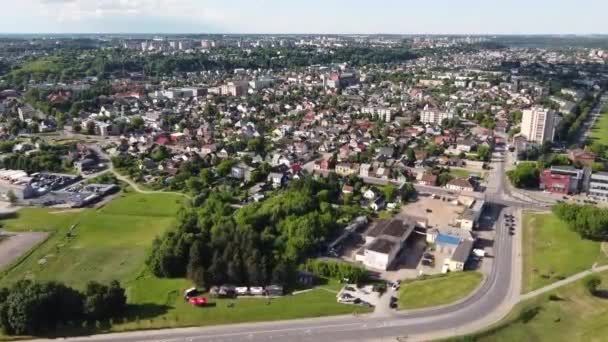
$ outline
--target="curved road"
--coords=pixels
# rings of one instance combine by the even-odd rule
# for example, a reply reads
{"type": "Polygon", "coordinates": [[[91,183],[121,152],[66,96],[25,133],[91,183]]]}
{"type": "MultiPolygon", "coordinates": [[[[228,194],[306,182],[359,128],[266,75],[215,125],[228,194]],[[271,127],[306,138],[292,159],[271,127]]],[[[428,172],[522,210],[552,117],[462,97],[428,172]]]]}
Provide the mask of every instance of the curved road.
{"type": "MultiPolygon", "coordinates": [[[[68,339],[72,341],[195,341],[208,342],[265,341],[396,341],[425,340],[469,333],[490,325],[502,319],[519,299],[520,287],[521,262],[519,256],[521,233],[511,237],[502,221],[502,212],[511,210],[504,201],[498,201],[503,197],[504,191],[501,179],[495,192],[488,207],[489,214],[496,217],[493,267],[491,272],[482,286],[471,296],[460,302],[442,307],[408,312],[394,312],[384,315],[341,316],[273,322],[253,323],[197,328],[184,328],[99,335],[68,339]]],[[[497,170],[502,171],[501,161],[497,170]]]]}
{"type": "Polygon", "coordinates": [[[202,341],[206,342],[261,341],[373,341],[417,340],[442,337],[472,332],[498,321],[509,312],[519,295],[519,286],[513,281],[514,259],[513,237],[509,236],[508,231],[502,224],[499,206],[492,205],[490,209],[493,215],[498,215],[495,248],[495,263],[492,271],[478,291],[463,301],[440,308],[399,313],[395,312],[388,316],[381,317],[370,315],[330,317],[276,322],[254,323],[198,328],[171,329],[101,335],[79,338],[69,338],[70,341],[202,341]]]}

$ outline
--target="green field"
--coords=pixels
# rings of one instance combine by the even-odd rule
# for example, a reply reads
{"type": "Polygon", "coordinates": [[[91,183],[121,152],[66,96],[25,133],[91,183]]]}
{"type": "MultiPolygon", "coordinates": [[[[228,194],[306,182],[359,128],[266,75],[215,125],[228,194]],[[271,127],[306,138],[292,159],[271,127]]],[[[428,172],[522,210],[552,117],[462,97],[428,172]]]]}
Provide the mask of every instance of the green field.
{"type": "Polygon", "coordinates": [[[523,246],[523,277],[522,292],[525,293],[552,283],[574,274],[590,269],[595,262],[604,263],[608,260],[601,250],[599,242],[584,240],[576,233],[570,230],[565,223],[552,214],[546,214],[524,213],[523,218],[524,241],[523,246]]]}
{"type": "Polygon", "coordinates": [[[463,169],[457,169],[451,168],[449,174],[456,178],[467,178],[472,175],[474,176],[481,177],[481,173],[479,172],[471,171],[463,169]]]}
{"type": "Polygon", "coordinates": [[[604,108],[603,112],[596,122],[592,130],[591,136],[591,140],[608,146],[608,108],[604,108]]]}
{"type": "Polygon", "coordinates": [[[207,297],[212,305],[208,307],[195,308],[183,300],[182,295],[183,289],[190,287],[191,283],[183,279],[159,279],[149,275],[145,274],[131,284],[128,292],[129,300],[137,305],[133,306],[129,316],[128,322],[121,322],[113,327],[114,331],[193,326],[200,326],[261,321],[269,321],[346,314],[366,313],[372,310],[365,307],[337,303],[336,295],[342,286],[334,282],[303,293],[273,299],[269,302],[264,298],[219,299],[207,297]],[[156,317],[144,319],[148,310],[159,313],[156,317]],[[229,302],[235,304],[232,308],[228,306],[229,302]]]}
{"type": "Polygon", "coordinates": [[[147,251],[154,237],[169,228],[175,221],[175,216],[182,203],[182,199],[174,195],[145,195],[130,193],[121,197],[99,210],[90,209],[61,211],[45,209],[25,209],[19,212],[16,218],[3,221],[5,228],[11,231],[46,231],[51,233],[49,239],[36,249],[29,256],[2,273],[0,283],[5,284],[22,279],[57,280],[81,288],[90,280],[107,281],[117,279],[126,282],[130,281],[141,271],[147,251]],[[71,227],[75,228],[68,234],[71,227]]]}
{"type": "Polygon", "coordinates": [[[429,278],[422,280],[415,280],[402,284],[399,294],[399,309],[406,310],[417,309],[442,305],[450,304],[466,297],[479,286],[483,278],[481,274],[477,272],[457,272],[429,278]]]}
{"type": "MultiPolygon", "coordinates": [[[[608,299],[599,297],[592,297],[584,288],[582,280],[541,296],[521,303],[500,323],[486,331],[469,336],[450,339],[446,341],[477,341],[481,342],[522,341],[569,341],[594,342],[606,341],[608,334],[608,299]],[[549,295],[556,296],[550,300],[549,295]]],[[[608,274],[603,274],[601,289],[605,291],[608,287],[608,274]]]]}
{"type": "Polygon", "coordinates": [[[143,264],[154,237],[171,227],[175,223],[176,215],[184,200],[182,196],[169,194],[148,194],[126,193],[99,210],[93,209],[72,210],[36,209],[32,208],[20,210],[17,217],[3,220],[4,228],[11,231],[47,231],[51,236],[36,249],[0,274],[0,286],[8,285],[21,279],[56,280],[81,289],[91,280],[107,282],[117,278],[127,290],[129,308],[124,318],[115,320],[113,325],[66,332],[71,333],[92,333],[102,331],[118,331],[155,328],[223,324],[242,322],[275,320],[370,312],[368,308],[336,303],[336,293],[340,288],[340,284],[332,283],[308,292],[267,301],[261,298],[236,300],[234,307],[229,308],[227,299],[213,299],[210,307],[196,308],[183,301],[182,291],[192,285],[187,279],[159,279],[149,274],[143,264]],[[70,227],[75,227],[69,235],[70,227]]]}

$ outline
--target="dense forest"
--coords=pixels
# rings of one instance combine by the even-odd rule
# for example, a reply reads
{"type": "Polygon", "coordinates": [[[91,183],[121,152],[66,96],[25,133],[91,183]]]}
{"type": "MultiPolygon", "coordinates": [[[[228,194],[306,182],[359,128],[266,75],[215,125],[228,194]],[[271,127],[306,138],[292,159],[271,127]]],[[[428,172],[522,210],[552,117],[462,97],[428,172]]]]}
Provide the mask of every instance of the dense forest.
{"type": "Polygon", "coordinates": [[[382,63],[404,62],[417,56],[406,48],[386,48],[344,47],[320,52],[317,48],[296,48],[292,49],[260,48],[247,51],[227,48],[214,51],[213,55],[200,52],[185,54],[166,55],[161,53],[142,55],[130,50],[118,49],[83,52],[78,50],[65,50],[43,58],[34,58],[15,67],[5,77],[8,84],[18,87],[24,85],[31,80],[39,82],[59,82],[91,76],[107,79],[110,75],[121,74],[125,72],[142,72],[149,76],[156,77],[178,73],[211,70],[231,71],[236,68],[267,69],[277,69],[303,67],[311,65],[346,62],[355,66],[382,63]]]}
{"type": "Polygon", "coordinates": [[[183,210],[180,215],[178,227],[155,240],[147,263],[153,273],[160,277],[179,277],[186,276],[199,286],[206,287],[228,283],[248,285],[265,285],[271,283],[290,285],[294,283],[297,267],[309,257],[320,251],[328,240],[337,234],[340,227],[354,218],[360,212],[349,207],[334,206],[340,193],[340,183],[336,176],[318,180],[308,177],[293,181],[287,190],[280,192],[263,202],[251,204],[235,211],[220,193],[212,193],[200,208],[183,210]]]}

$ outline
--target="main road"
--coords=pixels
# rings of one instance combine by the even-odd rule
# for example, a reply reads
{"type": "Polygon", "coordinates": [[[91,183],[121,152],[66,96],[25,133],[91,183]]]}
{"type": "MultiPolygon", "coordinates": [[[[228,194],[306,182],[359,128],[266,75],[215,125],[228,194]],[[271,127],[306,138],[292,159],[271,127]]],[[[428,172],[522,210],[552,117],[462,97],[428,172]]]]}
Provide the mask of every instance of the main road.
{"type": "Polygon", "coordinates": [[[509,198],[504,189],[504,167],[502,159],[498,158],[496,162],[494,186],[488,188],[487,203],[487,215],[495,217],[495,226],[494,257],[492,270],[482,285],[474,294],[459,302],[442,307],[406,312],[392,312],[385,314],[354,315],[271,322],[251,323],[209,327],[182,328],[109,334],[86,337],[69,338],[70,341],[125,341],[129,342],[144,341],[188,342],[287,341],[315,342],[332,341],[402,341],[425,340],[469,333],[490,325],[500,320],[508,313],[519,298],[521,282],[520,233],[511,236],[503,221],[503,213],[513,211],[528,204],[509,198]]]}

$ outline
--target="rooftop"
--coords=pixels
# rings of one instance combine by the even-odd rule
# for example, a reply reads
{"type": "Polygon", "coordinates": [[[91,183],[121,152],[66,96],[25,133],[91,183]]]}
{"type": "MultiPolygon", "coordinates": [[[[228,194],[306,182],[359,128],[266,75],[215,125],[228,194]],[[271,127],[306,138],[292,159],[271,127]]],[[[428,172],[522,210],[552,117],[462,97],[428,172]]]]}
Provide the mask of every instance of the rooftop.
{"type": "Polygon", "coordinates": [[[382,238],[378,238],[373,241],[366,249],[372,251],[380,253],[389,254],[394,247],[395,249],[398,244],[399,243],[395,242],[382,238]]]}

